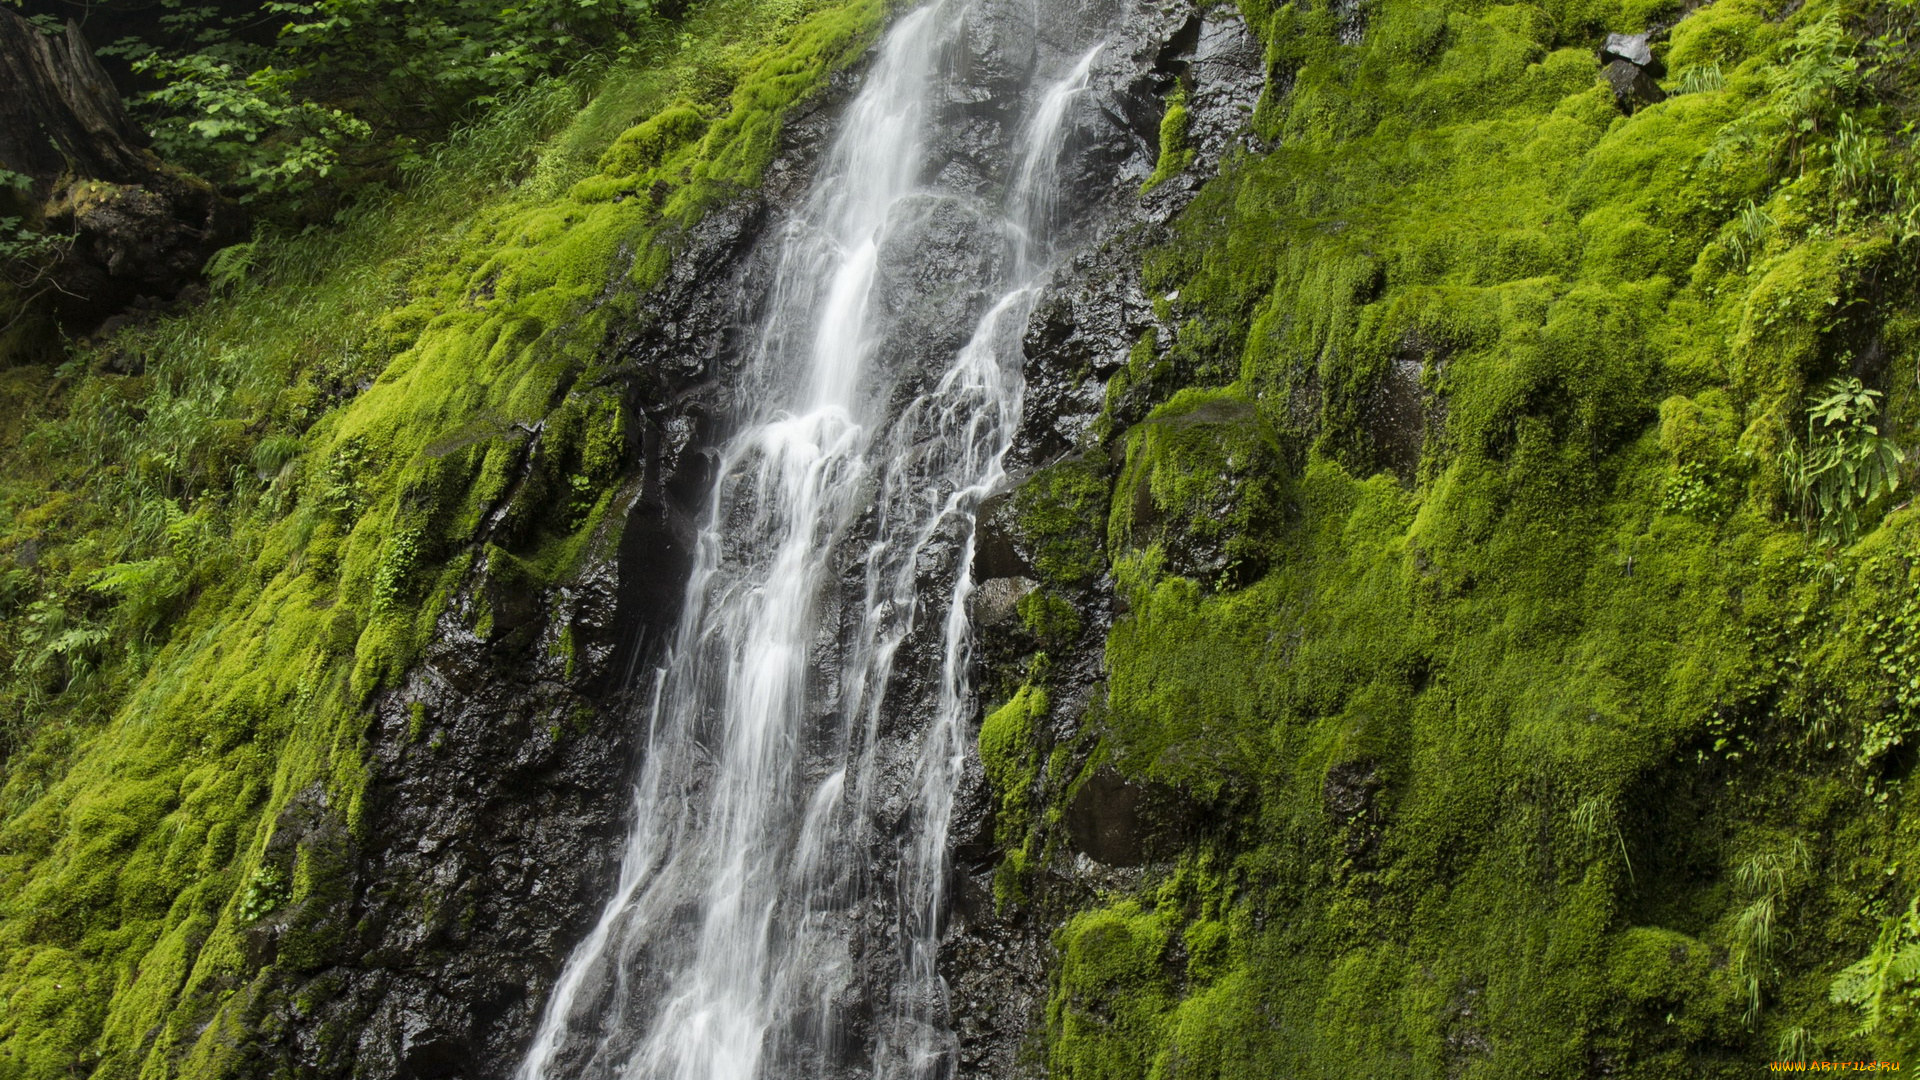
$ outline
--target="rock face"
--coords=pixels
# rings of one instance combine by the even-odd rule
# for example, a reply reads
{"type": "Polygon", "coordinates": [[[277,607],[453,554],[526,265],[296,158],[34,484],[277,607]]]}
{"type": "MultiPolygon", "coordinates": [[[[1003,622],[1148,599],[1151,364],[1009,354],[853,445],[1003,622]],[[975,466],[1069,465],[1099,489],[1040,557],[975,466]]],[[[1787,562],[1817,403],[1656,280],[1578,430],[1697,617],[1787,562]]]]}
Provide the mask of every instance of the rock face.
{"type": "MultiPolygon", "coordinates": [[[[287,851],[325,852],[331,888],[255,924],[253,947],[280,983],[249,1050],[260,1075],[499,1078],[512,1075],[547,991],[611,890],[631,806],[629,786],[648,681],[643,676],[675,625],[690,565],[694,520],[704,509],[711,446],[732,385],[735,286],[749,293],[768,269],[751,258],[770,206],[804,188],[815,150],[826,141],[841,85],[791,124],[765,189],[710,215],[694,230],[670,274],[644,305],[654,315],[603,344],[626,388],[631,473],[618,498],[626,512],[594,538],[594,551],[574,577],[548,589],[526,582],[507,559],[482,561],[440,621],[436,640],[403,686],[379,699],[368,741],[374,776],[368,787],[365,839],[350,838],[342,808],[302,799],[276,823],[274,844],[287,851]]],[[[512,496],[495,521],[541,508],[513,506],[512,496]]]]}
{"type": "MultiPolygon", "coordinates": [[[[1022,426],[1009,456],[1015,482],[1055,463],[1103,453],[1090,429],[1106,404],[1105,387],[1149,330],[1171,339],[1139,279],[1140,253],[1166,236],[1165,226],[1243,138],[1265,75],[1259,47],[1237,15],[1181,5],[1142,20],[1136,36],[1112,46],[1113,62],[1130,64],[1126,77],[1094,80],[1124,90],[1098,103],[1113,125],[1107,146],[1085,158],[1134,182],[1088,186],[1108,193],[1102,207],[1088,218],[1089,239],[1079,256],[1059,268],[1038,304],[1025,336],[1027,390],[1022,426]],[[1179,79],[1188,89],[1190,165],[1141,197],[1135,186],[1153,170],[1162,100],[1179,79]]],[[[982,779],[965,787],[956,811],[954,913],[941,955],[960,1041],[960,1076],[994,1080],[1045,1075],[1029,1041],[1043,1025],[1053,934],[1074,904],[1099,886],[1128,882],[1202,815],[1179,791],[1132,786],[1112,770],[1097,770],[1071,802],[1066,827],[1072,847],[1038,870],[1031,903],[1001,912],[992,883],[998,856],[973,836],[991,832],[993,793],[982,779]]],[[[1102,644],[1113,614],[1110,590],[1101,583],[1076,605],[1090,614],[1070,641],[1048,644],[1057,717],[1079,717],[1100,691],[1102,644]]],[[[980,587],[979,613],[997,612],[1008,594],[1032,589],[1034,553],[1018,550],[1013,499],[1004,496],[983,506],[974,559],[980,587]]],[[[991,689],[1034,644],[1017,618],[979,619],[982,679],[991,689]]],[[[1151,407],[1150,390],[1115,406],[1115,419],[1136,420],[1151,407]]],[[[1056,731],[1057,744],[1073,733],[1056,731]]]]}
{"type": "Polygon", "coordinates": [[[1178,792],[1163,785],[1148,785],[1131,782],[1110,766],[1101,766],[1085,779],[1067,807],[1065,827],[1074,850],[1108,867],[1133,867],[1177,849],[1189,826],[1192,813],[1178,792]]]}

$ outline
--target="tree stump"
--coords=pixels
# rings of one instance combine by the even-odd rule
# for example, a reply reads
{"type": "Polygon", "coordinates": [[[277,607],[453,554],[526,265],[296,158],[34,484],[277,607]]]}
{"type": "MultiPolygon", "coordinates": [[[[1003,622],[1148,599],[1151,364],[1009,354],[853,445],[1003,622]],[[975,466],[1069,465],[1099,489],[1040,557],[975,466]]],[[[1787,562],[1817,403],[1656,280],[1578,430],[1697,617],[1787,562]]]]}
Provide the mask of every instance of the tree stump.
{"type": "Polygon", "coordinates": [[[74,22],[69,21],[62,36],[49,36],[7,7],[0,7],[0,168],[27,178],[26,190],[0,184],[0,216],[18,217],[45,239],[28,252],[0,250],[0,367],[44,345],[49,322],[71,336],[92,333],[130,309],[151,309],[175,298],[199,279],[201,269],[216,250],[245,237],[246,215],[205,181],[162,162],[145,147],[151,142],[130,117],[117,91],[74,22]]]}
{"type": "Polygon", "coordinates": [[[141,183],[158,172],[158,161],[143,151],[148,141],[128,115],[119,94],[71,19],[59,39],[44,34],[11,9],[0,7],[0,140],[0,166],[48,185],[69,171],[93,179],[119,183],[141,183]]]}

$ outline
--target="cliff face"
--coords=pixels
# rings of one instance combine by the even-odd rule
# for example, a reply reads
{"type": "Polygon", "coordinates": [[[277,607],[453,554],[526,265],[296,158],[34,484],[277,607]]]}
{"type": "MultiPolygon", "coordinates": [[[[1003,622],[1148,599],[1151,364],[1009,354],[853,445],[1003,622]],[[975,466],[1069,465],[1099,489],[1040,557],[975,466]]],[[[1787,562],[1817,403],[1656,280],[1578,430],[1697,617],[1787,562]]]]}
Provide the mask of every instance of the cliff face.
{"type": "MultiPolygon", "coordinates": [[[[324,784],[301,791],[275,816],[261,864],[325,881],[246,925],[249,959],[261,972],[238,1040],[247,1072],[329,1076],[510,1076],[561,964],[611,891],[631,807],[631,773],[646,704],[644,672],[657,661],[675,621],[691,559],[692,521],[703,512],[713,416],[724,411],[733,372],[731,281],[749,288],[767,269],[748,260],[768,207],[809,164],[833,96],[825,92],[790,123],[769,184],[707,216],[686,235],[667,278],[644,293],[652,317],[627,322],[599,347],[624,464],[602,520],[566,573],[546,584],[503,545],[489,550],[448,597],[422,653],[399,685],[374,697],[363,750],[367,773],[357,837],[324,784]]],[[[515,518],[568,513],[567,505],[535,483],[545,430],[531,431],[519,482],[490,517],[479,543],[498,545],[515,518]]]]}
{"type": "MultiPolygon", "coordinates": [[[[981,726],[955,827],[951,917],[942,954],[966,1077],[1743,1076],[1769,1058],[1898,1056],[1909,1046],[1914,705],[1917,517],[1906,504],[1917,397],[1911,6],[1810,4],[1263,5],[1235,7],[1142,9],[1117,31],[1101,127],[1070,155],[1085,249],[1049,282],[1025,335],[1027,394],[1011,489],[984,508],[975,560],[981,726]]],[[[711,444],[733,388],[735,293],[766,279],[752,240],[803,187],[881,12],[867,4],[768,7],[744,2],[697,11],[685,47],[584,97],[555,88],[452,154],[442,185],[360,220],[337,245],[259,251],[261,277],[195,314],[122,336],[62,375],[0,370],[0,603],[7,775],[0,811],[0,1075],[506,1076],[561,963],[606,894],[628,807],[637,682],[675,616],[711,444]]]]}

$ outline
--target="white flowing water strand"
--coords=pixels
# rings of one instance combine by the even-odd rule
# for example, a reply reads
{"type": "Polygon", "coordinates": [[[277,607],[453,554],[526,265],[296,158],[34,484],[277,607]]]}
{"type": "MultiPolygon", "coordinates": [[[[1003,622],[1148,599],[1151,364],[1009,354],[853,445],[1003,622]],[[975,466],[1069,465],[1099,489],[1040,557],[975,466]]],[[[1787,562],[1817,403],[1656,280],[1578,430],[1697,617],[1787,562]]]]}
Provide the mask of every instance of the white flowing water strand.
{"type": "Polygon", "coordinates": [[[875,994],[869,1052],[876,1077],[936,1077],[952,1070],[943,989],[935,964],[949,823],[972,702],[966,678],[973,510],[998,482],[1020,405],[1018,337],[1031,308],[1066,103],[1085,86],[1092,53],[1044,95],[1025,130],[1001,220],[1014,255],[1008,284],[943,375],[892,422],[870,414],[876,395],[866,368],[885,326],[872,309],[873,287],[902,208],[927,194],[919,182],[936,61],[958,20],[939,2],[901,19],[847,117],[811,198],[786,231],[768,309],[747,374],[771,395],[799,367],[805,383],[786,392],[795,405],[747,425],[721,452],[709,520],[700,533],[681,625],[654,688],[631,831],[614,895],[558,980],[519,1076],[524,1080],[612,1076],[668,1080],[745,1080],[818,1074],[848,1035],[836,1004],[854,983],[853,918],[869,894],[882,711],[897,652],[917,623],[921,563],[942,535],[960,540],[940,579],[942,667],[930,723],[920,735],[893,881],[893,926],[864,928],[894,939],[898,975],[875,994]],[[871,507],[863,596],[835,596],[836,552],[871,507]],[[850,607],[855,629],[829,686],[810,686],[809,668],[850,607]]]}
{"type": "MultiPolygon", "coordinates": [[[[946,1020],[945,986],[937,967],[953,802],[965,761],[968,722],[975,708],[971,684],[972,629],[968,618],[976,509],[1005,479],[1003,463],[1018,424],[1023,389],[1020,341],[1047,265],[1037,243],[1044,240],[1053,211],[1059,143],[1069,104],[1084,91],[1100,46],[1093,47],[1041,99],[1025,131],[1015,181],[1006,200],[1005,222],[1014,238],[1013,284],[987,311],[935,390],[910,404],[892,433],[890,462],[883,484],[882,511],[912,505],[918,491],[941,491],[925,482],[929,472],[963,479],[916,532],[915,541],[892,571],[888,601],[879,598],[883,543],[869,557],[869,611],[886,606],[910,611],[918,604],[917,571],[924,550],[958,524],[958,557],[947,596],[942,631],[942,664],[935,708],[916,763],[919,797],[917,818],[906,830],[897,881],[901,969],[895,988],[894,1029],[879,1031],[875,1076],[916,1080],[948,1072],[953,1042],[946,1020]]],[[[868,745],[874,745],[886,670],[873,673],[868,745]]],[[[868,653],[890,659],[898,639],[868,653]]]]}

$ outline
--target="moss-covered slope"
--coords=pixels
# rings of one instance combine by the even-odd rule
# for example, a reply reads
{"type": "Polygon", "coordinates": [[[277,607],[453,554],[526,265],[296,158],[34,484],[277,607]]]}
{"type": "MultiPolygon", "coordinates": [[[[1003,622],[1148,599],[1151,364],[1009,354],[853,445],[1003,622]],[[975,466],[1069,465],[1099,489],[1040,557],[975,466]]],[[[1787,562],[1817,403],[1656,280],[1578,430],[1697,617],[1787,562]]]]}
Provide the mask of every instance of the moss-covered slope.
{"type": "Polygon", "coordinates": [[[1103,640],[1105,681],[1084,714],[1036,723],[1051,664],[987,723],[980,743],[1000,806],[1001,898],[1060,926],[1044,1042],[1049,1074],[1069,1078],[1746,1076],[1775,1058],[1902,1056],[1909,1048],[1916,836],[1909,776],[1920,742],[1913,621],[1920,610],[1920,520],[1902,453],[1920,416],[1914,157],[1916,9],[1910,3],[1640,2],[1290,4],[1241,6],[1268,48],[1269,84],[1254,124],[1267,143],[1213,179],[1145,269],[1161,322],[1110,385],[1101,439],[1024,489],[1026,542],[1055,601],[1080,598],[1104,565],[1123,611],[1103,640]],[[1064,822],[1097,768],[1110,766],[1143,791],[1176,792],[1189,806],[1167,859],[1091,908],[1077,901],[1064,822]],[[1652,30],[1666,99],[1624,114],[1593,52],[1608,33],[1652,30]]]}
{"type": "MultiPolygon", "coordinates": [[[[997,903],[1057,932],[1042,1059],[1061,1078],[1748,1075],[1770,1058],[1904,1056],[1920,950],[1909,773],[1920,754],[1920,512],[1907,507],[1920,376],[1911,0],[1652,2],[1244,4],[1268,52],[1269,89],[1252,121],[1261,144],[1210,181],[1145,267],[1160,328],[1139,339],[1081,453],[1037,473],[1013,499],[1041,587],[1018,603],[1027,657],[980,732],[1001,847],[997,903]],[[1089,875],[1070,858],[1072,819],[1114,775],[1158,815],[1138,872],[1089,875]],[[1607,32],[1650,29],[1665,99],[1623,114],[1592,52],[1607,32]],[[1095,651],[1105,680],[1091,697],[1062,683],[1074,649],[1095,651]]],[[[479,573],[537,588],[611,542],[628,437],[602,348],[704,213],[761,177],[786,114],[867,41],[879,5],[721,1],[690,16],[682,39],[638,71],[547,87],[445,151],[436,178],[324,239],[264,240],[216,265],[224,293],[202,312],[135,331],[60,371],[0,370],[0,738],[0,1076],[221,1076],[246,1066],[266,998],[338,928],[318,917],[271,958],[249,946],[248,928],[286,911],[328,911],[330,850],[273,848],[271,832],[300,798],[324,802],[352,840],[365,837],[369,704],[415,662],[461,587],[479,573]]],[[[1186,98],[1170,96],[1152,191],[1189,169],[1186,98]]]]}
{"type": "MultiPolygon", "coordinates": [[[[0,805],[0,1077],[209,1077],[246,1069],[279,968],[295,970],[324,954],[346,918],[328,845],[271,846],[272,831],[297,798],[325,807],[355,841],[379,827],[362,813],[371,702],[418,658],[461,584],[480,572],[530,592],[569,571],[620,528],[610,508],[630,466],[620,393],[603,353],[703,214],[761,180],[787,114],[865,49],[881,5],[742,0],[712,4],[689,16],[678,39],[637,67],[540,87],[451,145],[414,192],[363,210],[333,238],[272,240],[222,255],[225,294],[197,313],[119,336],[102,355],[80,354],[54,378],[32,367],[6,370],[0,477],[0,731],[8,757],[0,805]],[[265,955],[247,935],[250,925],[278,911],[305,912],[265,955]]],[[[306,999],[273,1003],[281,1022],[315,1007],[306,999]]],[[[486,638],[490,614],[479,602],[471,631],[486,638]]],[[[331,1076],[352,1060],[308,1063],[331,1076]]]]}

